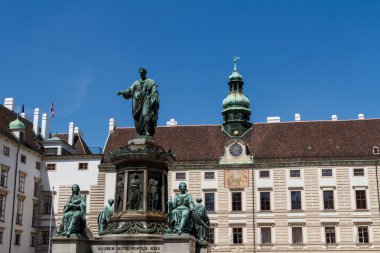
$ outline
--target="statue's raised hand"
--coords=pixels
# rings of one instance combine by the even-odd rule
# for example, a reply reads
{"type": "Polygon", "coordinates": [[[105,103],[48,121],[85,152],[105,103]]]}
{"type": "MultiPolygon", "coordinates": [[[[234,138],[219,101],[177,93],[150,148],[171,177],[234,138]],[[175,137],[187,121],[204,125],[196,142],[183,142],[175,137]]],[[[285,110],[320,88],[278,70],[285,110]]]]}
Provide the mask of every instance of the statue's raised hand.
{"type": "Polygon", "coordinates": [[[118,91],[117,94],[118,96],[123,95],[124,92],[122,91],[118,91]]]}

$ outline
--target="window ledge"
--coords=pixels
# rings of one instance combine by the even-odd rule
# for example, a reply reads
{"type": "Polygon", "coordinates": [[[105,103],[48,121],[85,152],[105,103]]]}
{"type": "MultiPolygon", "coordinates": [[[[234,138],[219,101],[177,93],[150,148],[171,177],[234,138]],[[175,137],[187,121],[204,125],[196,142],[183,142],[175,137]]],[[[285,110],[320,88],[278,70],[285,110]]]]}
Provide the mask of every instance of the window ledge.
{"type": "Polygon", "coordinates": [[[275,245],[272,243],[262,243],[258,245],[261,247],[272,247],[275,245]]]}
{"type": "Polygon", "coordinates": [[[304,243],[293,243],[289,245],[292,247],[299,248],[306,246],[305,245],[304,243]]]}
{"type": "Polygon", "coordinates": [[[372,245],[372,243],[356,243],[356,246],[359,247],[364,247],[362,248],[366,247],[365,248],[373,246],[372,245]]]}

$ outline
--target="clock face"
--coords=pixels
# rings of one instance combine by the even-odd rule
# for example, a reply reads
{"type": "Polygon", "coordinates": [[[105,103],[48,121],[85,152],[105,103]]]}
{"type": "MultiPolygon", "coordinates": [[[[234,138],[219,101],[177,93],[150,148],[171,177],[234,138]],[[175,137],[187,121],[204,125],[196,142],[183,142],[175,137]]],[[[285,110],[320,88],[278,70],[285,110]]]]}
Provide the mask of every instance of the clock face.
{"type": "Polygon", "coordinates": [[[239,157],[242,153],[243,149],[241,145],[237,143],[232,144],[229,148],[229,151],[231,155],[235,157],[239,157]]]}

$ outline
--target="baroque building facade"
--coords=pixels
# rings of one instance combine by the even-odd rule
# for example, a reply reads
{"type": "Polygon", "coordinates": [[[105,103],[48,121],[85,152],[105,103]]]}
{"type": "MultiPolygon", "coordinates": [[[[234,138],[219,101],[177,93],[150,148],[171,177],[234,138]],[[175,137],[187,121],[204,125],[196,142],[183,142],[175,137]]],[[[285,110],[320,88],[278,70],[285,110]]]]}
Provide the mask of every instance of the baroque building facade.
{"type": "MultiPolygon", "coordinates": [[[[312,252],[380,252],[379,173],[380,119],[365,119],[361,116],[354,120],[302,121],[298,114],[292,122],[281,122],[276,118],[271,118],[265,123],[251,123],[250,100],[243,94],[244,81],[235,65],[228,81],[228,93],[222,104],[223,123],[219,125],[195,125],[189,126],[174,124],[156,127],[156,143],[175,154],[176,158],[169,168],[168,182],[169,198],[178,193],[179,182],[187,182],[190,195],[202,198],[211,222],[209,237],[212,252],[289,252],[293,251],[312,252]]],[[[86,215],[89,238],[98,237],[97,218],[98,214],[109,198],[114,198],[116,183],[116,172],[108,153],[127,145],[128,141],[136,135],[135,128],[118,127],[112,118],[109,122],[109,130],[103,154],[92,153],[84,140],[82,132],[70,122],[67,134],[48,134],[48,118],[43,115],[40,130],[39,121],[39,111],[35,111],[33,122],[18,116],[9,105],[0,105],[0,147],[3,151],[0,160],[2,175],[0,190],[0,252],[13,252],[47,252],[49,245],[49,231],[55,232],[61,223],[63,207],[74,182],[78,184],[87,201],[86,215]],[[20,191],[20,181],[26,183],[24,192],[20,191]],[[19,200],[23,201],[23,211],[20,216],[19,200]],[[21,216],[22,224],[16,222],[21,216]]]]}

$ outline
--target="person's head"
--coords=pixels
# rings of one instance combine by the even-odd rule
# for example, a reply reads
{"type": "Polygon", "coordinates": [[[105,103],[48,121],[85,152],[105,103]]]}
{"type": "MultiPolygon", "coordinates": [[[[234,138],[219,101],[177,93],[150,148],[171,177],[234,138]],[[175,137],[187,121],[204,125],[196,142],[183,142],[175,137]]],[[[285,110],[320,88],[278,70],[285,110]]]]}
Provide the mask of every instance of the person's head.
{"type": "Polygon", "coordinates": [[[114,203],[114,199],[110,198],[109,200],[108,198],[108,202],[111,207],[114,203]]]}
{"type": "Polygon", "coordinates": [[[80,188],[78,184],[73,184],[72,187],[72,193],[74,194],[75,193],[79,193],[80,189],[80,188]]]}
{"type": "Polygon", "coordinates": [[[181,182],[179,185],[179,188],[181,192],[185,192],[187,188],[187,184],[185,182],[181,182]]]}
{"type": "Polygon", "coordinates": [[[140,76],[142,79],[146,78],[147,70],[146,69],[141,67],[140,69],[139,67],[139,72],[140,76]]]}

